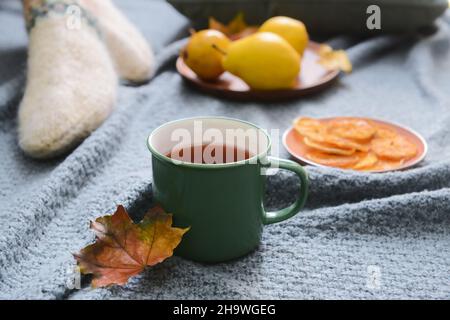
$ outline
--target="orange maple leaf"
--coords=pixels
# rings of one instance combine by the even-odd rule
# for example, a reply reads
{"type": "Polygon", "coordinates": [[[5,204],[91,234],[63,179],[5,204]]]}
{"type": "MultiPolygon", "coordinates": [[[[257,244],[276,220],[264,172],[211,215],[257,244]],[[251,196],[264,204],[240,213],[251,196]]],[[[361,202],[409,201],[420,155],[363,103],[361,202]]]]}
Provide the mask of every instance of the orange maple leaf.
{"type": "Polygon", "coordinates": [[[343,50],[333,50],[330,46],[326,44],[322,44],[319,48],[318,52],[319,56],[318,63],[328,70],[341,70],[347,73],[352,72],[352,65],[348,57],[347,53],[343,50]]]}
{"type": "Polygon", "coordinates": [[[245,20],[243,12],[240,12],[226,25],[218,21],[213,17],[209,17],[209,29],[217,30],[223,33],[228,36],[232,40],[237,40],[244,37],[252,34],[256,32],[258,28],[257,26],[248,26],[245,20]]]}
{"type": "Polygon", "coordinates": [[[180,243],[182,236],[190,229],[172,228],[172,214],[167,214],[159,207],[153,208],[146,214],[141,222],[137,224],[132,221],[124,207],[120,205],[114,214],[101,217],[91,222],[90,228],[96,233],[96,242],[87,246],[74,256],[78,263],[81,273],[94,275],[92,282],[92,287],[102,287],[114,284],[124,285],[129,278],[142,272],[146,266],[153,266],[172,256],[174,250],[180,243]]]}

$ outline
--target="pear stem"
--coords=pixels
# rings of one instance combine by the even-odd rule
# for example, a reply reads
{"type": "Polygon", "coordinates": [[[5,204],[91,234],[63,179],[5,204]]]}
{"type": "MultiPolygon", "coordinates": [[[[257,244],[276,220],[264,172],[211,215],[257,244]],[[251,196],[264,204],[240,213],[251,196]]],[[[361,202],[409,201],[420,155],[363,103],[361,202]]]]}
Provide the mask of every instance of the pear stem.
{"type": "Polygon", "coordinates": [[[226,52],[220,48],[215,44],[212,44],[212,47],[223,55],[224,55],[224,56],[228,53],[226,52]]]}

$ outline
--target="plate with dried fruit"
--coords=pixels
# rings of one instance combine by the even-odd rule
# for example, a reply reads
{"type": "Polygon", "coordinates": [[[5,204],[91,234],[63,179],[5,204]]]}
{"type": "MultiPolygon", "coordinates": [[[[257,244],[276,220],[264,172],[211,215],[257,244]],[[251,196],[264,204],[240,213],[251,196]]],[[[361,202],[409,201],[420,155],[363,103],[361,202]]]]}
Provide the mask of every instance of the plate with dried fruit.
{"type": "Polygon", "coordinates": [[[359,117],[338,117],[317,119],[305,117],[300,117],[293,121],[293,126],[284,133],[283,144],[290,154],[302,163],[316,166],[329,167],[367,172],[385,172],[405,169],[416,165],[425,158],[427,151],[427,144],[424,138],[413,130],[398,124],[376,119],[359,117]]]}

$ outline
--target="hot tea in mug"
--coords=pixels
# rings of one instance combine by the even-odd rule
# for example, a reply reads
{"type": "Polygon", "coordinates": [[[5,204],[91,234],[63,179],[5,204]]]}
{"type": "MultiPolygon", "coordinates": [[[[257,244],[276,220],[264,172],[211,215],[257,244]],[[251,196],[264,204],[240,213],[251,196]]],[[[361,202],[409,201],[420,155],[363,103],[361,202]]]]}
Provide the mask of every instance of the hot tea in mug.
{"type": "Polygon", "coordinates": [[[186,162],[205,164],[218,164],[229,163],[246,160],[254,156],[249,150],[232,145],[222,144],[203,144],[201,145],[191,145],[177,148],[165,155],[168,157],[175,160],[186,162]]]}
{"type": "Polygon", "coordinates": [[[308,190],[308,178],[304,169],[293,161],[275,158],[268,155],[271,144],[270,138],[266,132],[253,124],[244,121],[219,117],[199,117],[169,122],[154,130],[147,140],[148,147],[152,154],[153,186],[154,200],[168,212],[173,214],[174,225],[178,227],[190,227],[190,231],[184,237],[175,254],[192,260],[204,262],[220,262],[236,258],[246,254],[257,248],[260,242],[263,225],[279,222],[290,218],[299,212],[306,201],[308,190]],[[297,201],[286,208],[272,212],[265,211],[263,201],[266,177],[265,170],[275,164],[282,169],[293,171],[300,178],[301,184],[297,201]]]}

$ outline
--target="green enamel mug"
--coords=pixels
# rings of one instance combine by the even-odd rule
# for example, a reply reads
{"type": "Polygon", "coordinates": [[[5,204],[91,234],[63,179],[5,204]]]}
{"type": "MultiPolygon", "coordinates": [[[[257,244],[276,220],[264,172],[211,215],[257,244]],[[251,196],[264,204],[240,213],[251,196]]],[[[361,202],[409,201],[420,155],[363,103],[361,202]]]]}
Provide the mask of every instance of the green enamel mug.
{"type": "Polygon", "coordinates": [[[169,122],[155,129],[148,138],[147,145],[152,155],[153,187],[154,200],[168,212],[173,214],[173,224],[178,227],[190,227],[174,254],[194,261],[211,263],[226,261],[240,257],[256,249],[260,242],[263,225],[275,223],[291,218],[301,210],[307,198],[309,181],[306,171],[298,164],[292,161],[269,156],[271,145],[270,137],[264,130],[249,122],[223,117],[197,117],[169,122]],[[301,183],[297,200],[290,206],[277,211],[267,212],[263,205],[267,167],[293,171],[300,179],[301,183]],[[226,145],[233,143],[238,150],[246,150],[243,157],[221,162],[199,162],[186,159],[171,157],[173,151],[186,146],[220,144],[226,145]]]}

